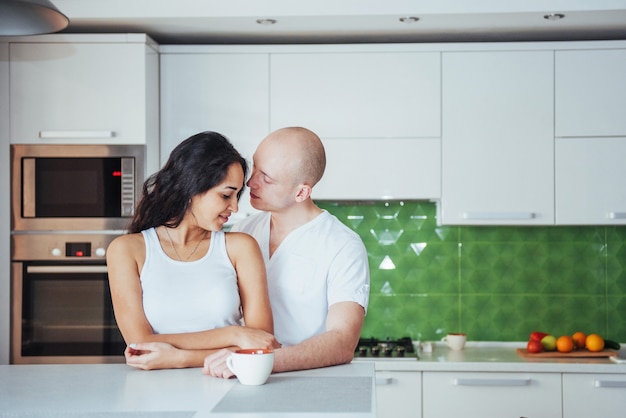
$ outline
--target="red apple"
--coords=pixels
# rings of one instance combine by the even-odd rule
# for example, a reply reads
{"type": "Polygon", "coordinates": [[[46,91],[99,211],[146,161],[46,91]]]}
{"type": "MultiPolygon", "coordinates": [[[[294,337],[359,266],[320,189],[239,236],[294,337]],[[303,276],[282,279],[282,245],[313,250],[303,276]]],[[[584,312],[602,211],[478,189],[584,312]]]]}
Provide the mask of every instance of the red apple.
{"type": "Polygon", "coordinates": [[[540,342],[544,337],[548,335],[548,333],[547,333],[535,331],[533,332],[531,332],[529,340],[532,341],[538,341],[540,342]]]}
{"type": "Polygon", "coordinates": [[[542,341],[530,340],[527,344],[527,351],[530,353],[538,353],[542,351],[543,351],[543,346],[541,342],[542,341]]]}

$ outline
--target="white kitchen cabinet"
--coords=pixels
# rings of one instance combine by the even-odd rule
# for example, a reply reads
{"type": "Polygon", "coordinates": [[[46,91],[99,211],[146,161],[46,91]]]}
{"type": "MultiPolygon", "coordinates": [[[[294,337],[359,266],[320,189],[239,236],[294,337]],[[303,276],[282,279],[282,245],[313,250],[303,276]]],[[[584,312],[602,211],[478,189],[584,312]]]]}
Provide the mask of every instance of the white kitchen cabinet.
{"type": "Polygon", "coordinates": [[[440,197],[440,65],[438,52],[362,52],[335,53],[276,53],[271,55],[271,129],[297,125],[313,129],[323,140],[327,155],[327,168],[324,177],[314,190],[313,197],[317,199],[436,199],[440,197]]]}
{"type": "Polygon", "coordinates": [[[554,221],[553,55],[552,51],[490,51],[444,52],[442,58],[442,196],[440,208],[440,219],[443,224],[476,225],[480,224],[503,225],[552,225],[554,221]]]}
{"type": "Polygon", "coordinates": [[[438,199],[441,193],[440,168],[440,138],[366,138],[364,139],[323,139],[327,160],[327,167],[323,178],[313,190],[313,198],[322,200],[393,199],[438,199]]]}
{"type": "Polygon", "coordinates": [[[593,138],[556,138],[556,167],[555,172],[556,180],[555,184],[556,194],[556,224],[564,225],[626,224],[626,189],[623,184],[626,174],[626,137],[597,137],[593,138]]]}
{"type": "MultiPolygon", "coordinates": [[[[219,132],[229,138],[234,145],[251,164],[255,147],[269,132],[269,55],[261,53],[210,53],[199,50],[187,50],[170,46],[161,53],[161,110],[162,162],[166,161],[172,149],[183,140],[192,135],[207,130],[219,132]]],[[[246,192],[240,200],[240,210],[230,220],[235,221],[254,212],[246,192]]]]}
{"type": "Polygon", "coordinates": [[[440,52],[365,52],[330,52],[276,53],[271,55],[271,129],[297,125],[312,129],[323,138],[395,138],[440,137],[440,52]]]}
{"type": "Polygon", "coordinates": [[[377,418],[422,418],[422,413],[421,397],[422,389],[422,373],[413,371],[382,371],[376,370],[376,388],[377,418]]]}
{"type": "MultiPolygon", "coordinates": [[[[537,418],[562,417],[561,394],[561,373],[507,373],[457,372],[423,372],[423,418],[451,417],[484,418],[520,417],[537,418]]],[[[568,417],[590,415],[564,415],[568,417]]]]}
{"type": "Polygon", "coordinates": [[[588,49],[586,50],[556,50],[555,55],[555,133],[557,137],[626,136],[626,49],[588,49]]]}
{"type": "Polygon", "coordinates": [[[159,129],[158,112],[159,99],[158,46],[145,35],[52,35],[35,37],[10,43],[10,93],[11,143],[151,144],[149,152],[155,152],[158,158],[159,129]]]}
{"type": "Polygon", "coordinates": [[[626,410],[626,376],[618,374],[569,374],[563,374],[563,417],[588,417],[601,416],[604,418],[623,418],[626,410]]]}

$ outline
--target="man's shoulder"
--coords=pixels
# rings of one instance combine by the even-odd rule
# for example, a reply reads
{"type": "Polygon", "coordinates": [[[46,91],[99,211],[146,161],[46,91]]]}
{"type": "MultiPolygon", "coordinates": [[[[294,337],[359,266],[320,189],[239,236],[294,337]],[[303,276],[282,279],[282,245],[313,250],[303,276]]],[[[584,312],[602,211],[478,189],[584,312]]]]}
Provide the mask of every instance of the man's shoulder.
{"type": "Polygon", "coordinates": [[[329,212],[325,211],[321,216],[319,228],[316,228],[320,235],[324,237],[334,245],[338,245],[341,246],[349,244],[355,244],[359,246],[363,245],[362,239],[357,232],[347,226],[338,218],[329,212]]]}
{"type": "Polygon", "coordinates": [[[345,233],[347,235],[355,237],[359,237],[357,233],[345,224],[338,218],[334,215],[327,211],[324,211],[320,216],[320,220],[322,224],[326,228],[335,232],[345,233]]]}

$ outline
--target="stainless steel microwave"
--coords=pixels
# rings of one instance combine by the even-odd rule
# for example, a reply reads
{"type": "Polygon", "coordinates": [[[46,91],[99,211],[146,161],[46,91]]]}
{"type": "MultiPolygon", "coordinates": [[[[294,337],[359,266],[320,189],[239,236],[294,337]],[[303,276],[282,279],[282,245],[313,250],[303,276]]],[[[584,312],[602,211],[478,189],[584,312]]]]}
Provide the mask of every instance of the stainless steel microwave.
{"type": "Polygon", "coordinates": [[[76,231],[125,230],[132,217],[136,200],[140,194],[145,176],[145,147],[141,145],[19,145],[11,145],[12,200],[12,231],[76,231]]]}

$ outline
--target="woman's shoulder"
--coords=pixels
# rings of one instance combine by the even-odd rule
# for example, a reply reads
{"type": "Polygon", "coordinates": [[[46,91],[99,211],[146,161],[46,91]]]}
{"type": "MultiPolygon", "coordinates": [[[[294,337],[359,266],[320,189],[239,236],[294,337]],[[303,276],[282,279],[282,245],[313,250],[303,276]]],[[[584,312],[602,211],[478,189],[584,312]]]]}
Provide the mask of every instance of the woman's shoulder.
{"type": "Polygon", "coordinates": [[[243,244],[247,243],[256,242],[254,238],[250,235],[246,233],[242,232],[236,232],[231,231],[227,232],[224,232],[225,238],[227,242],[239,243],[243,243],[243,244]]]}
{"type": "Polygon", "coordinates": [[[258,245],[255,239],[250,235],[246,233],[240,232],[225,232],[226,245],[229,249],[240,250],[248,250],[255,247],[258,248],[258,245]]]}
{"type": "Polygon", "coordinates": [[[145,244],[144,237],[142,233],[133,233],[129,234],[126,234],[116,237],[111,243],[108,248],[108,252],[123,252],[132,251],[145,248],[145,244]]]}

